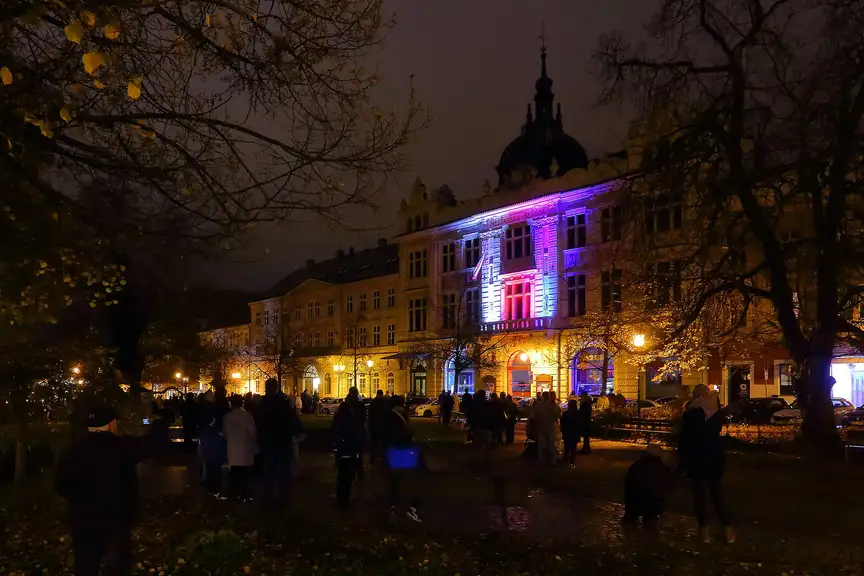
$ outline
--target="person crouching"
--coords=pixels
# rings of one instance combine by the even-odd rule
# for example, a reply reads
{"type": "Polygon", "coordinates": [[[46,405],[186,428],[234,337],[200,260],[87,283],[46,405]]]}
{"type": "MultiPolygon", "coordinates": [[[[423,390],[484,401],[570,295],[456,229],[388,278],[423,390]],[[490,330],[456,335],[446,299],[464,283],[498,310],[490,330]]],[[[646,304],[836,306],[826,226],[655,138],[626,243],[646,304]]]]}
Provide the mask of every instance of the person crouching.
{"type": "Polygon", "coordinates": [[[622,521],[626,525],[636,525],[641,518],[642,526],[654,526],[664,509],[666,500],[671,483],[672,473],[670,469],[664,462],[662,449],[656,445],[649,445],[643,455],[630,466],[625,478],[625,512],[622,521]]]}

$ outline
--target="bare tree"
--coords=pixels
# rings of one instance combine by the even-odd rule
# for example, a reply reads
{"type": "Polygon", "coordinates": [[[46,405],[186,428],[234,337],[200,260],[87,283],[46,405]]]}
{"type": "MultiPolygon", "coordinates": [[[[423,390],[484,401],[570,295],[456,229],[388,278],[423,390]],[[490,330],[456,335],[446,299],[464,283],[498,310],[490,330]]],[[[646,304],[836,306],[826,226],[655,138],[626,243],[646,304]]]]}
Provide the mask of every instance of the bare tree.
{"type": "Polygon", "coordinates": [[[300,366],[296,352],[302,342],[303,334],[288,334],[285,323],[279,323],[265,327],[263,334],[263,343],[253,346],[248,353],[250,378],[253,374],[262,376],[266,380],[272,378],[277,380],[281,384],[287,375],[296,373],[300,366]]]}
{"type": "Polygon", "coordinates": [[[861,163],[864,158],[860,133],[864,104],[864,46],[860,33],[863,15],[855,2],[790,0],[731,2],[716,0],[666,0],[647,30],[652,42],[635,48],[619,34],[609,34],[602,41],[597,55],[606,79],[606,100],[632,95],[645,114],[641,130],[644,139],[642,177],[633,181],[630,203],[644,210],[643,232],[676,238],[658,249],[673,250],[685,269],[691,295],[680,307],[673,336],[698,323],[713,302],[738,309],[719,330],[730,333],[746,323],[751,313],[770,314],[797,368],[799,401],[804,408],[804,434],[818,445],[831,445],[838,439],[831,403],[830,362],[838,344],[861,348],[861,327],[849,312],[858,305],[862,291],[861,163]],[[667,225],[680,209],[683,222],[667,225]]]}

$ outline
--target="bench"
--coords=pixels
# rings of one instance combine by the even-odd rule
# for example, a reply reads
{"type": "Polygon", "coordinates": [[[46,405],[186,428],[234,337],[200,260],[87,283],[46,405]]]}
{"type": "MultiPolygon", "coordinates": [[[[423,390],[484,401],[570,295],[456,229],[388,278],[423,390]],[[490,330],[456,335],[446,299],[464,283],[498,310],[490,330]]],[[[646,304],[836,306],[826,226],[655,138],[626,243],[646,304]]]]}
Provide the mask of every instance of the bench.
{"type": "Polygon", "coordinates": [[[673,434],[673,426],[671,421],[660,419],[649,419],[645,418],[641,419],[633,418],[623,421],[619,426],[609,426],[605,428],[607,439],[609,431],[619,431],[631,433],[654,434],[673,434]]]}

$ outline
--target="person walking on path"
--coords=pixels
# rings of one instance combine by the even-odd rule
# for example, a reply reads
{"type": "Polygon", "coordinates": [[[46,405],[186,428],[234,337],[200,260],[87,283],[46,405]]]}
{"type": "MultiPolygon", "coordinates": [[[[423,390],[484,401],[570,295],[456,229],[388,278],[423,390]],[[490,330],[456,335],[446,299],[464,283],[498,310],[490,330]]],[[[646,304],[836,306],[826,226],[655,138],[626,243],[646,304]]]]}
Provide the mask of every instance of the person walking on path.
{"type": "Polygon", "coordinates": [[[293,438],[301,433],[302,425],[294,409],[282,392],[278,380],[271,378],[265,382],[265,394],[260,403],[256,420],[258,443],[261,451],[262,483],[261,492],[263,505],[274,504],[278,505],[283,502],[293,462],[293,438]]]}
{"type": "Polygon", "coordinates": [[[254,459],[258,451],[256,426],[253,416],[243,408],[243,397],[235,395],[230,398],[231,411],[224,417],[223,426],[223,435],[227,442],[227,460],[229,467],[230,491],[231,495],[235,500],[247,502],[251,501],[250,486],[250,476],[254,463],[254,459]]]}
{"type": "Polygon", "coordinates": [[[366,411],[359,398],[359,393],[356,387],[351,387],[345,400],[339,407],[333,419],[331,430],[334,435],[334,448],[337,470],[337,486],[336,493],[337,505],[341,508],[346,509],[350,507],[351,490],[358,470],[362,465],[359,461],[362,451],[364,436],[364,418],[361,413],[366,411]]]}
{"type": "Polygon", "coordinates": [[[560,412],[559,407],[552,402],[551,397],[548,391],[542,393],[540,400],[535,402],[532,413],[533,429],[537,439],[537,452],[538,462],[542,465],[554,466],[557,460],[556,443],[556,425],[560,412]]]}
{"type": "Polygon", "coordinates": [[[563,440],[564,451],[563,460],[565,464],[574,465],[576,456],[578,443],[581,435],[582,417],[579,411],[578,402],[574,399],[569,399],[567,409],[562,415],[560,423],[561,432],[563,440]]]}
{"type": "MultiPolygon", "coordinates": [[[[403,497],[404,476],[412,470],[425,467],[419,452],[419,448],[413,441],[413,435],[410,428],[404,398],[397,395],[392,397],[392,407],[387,417],[385,425],[382,431],[382,442],[385,453],[385,460],[390,488],[390,507],[389,518],[392,523],[397,519],[397,507],[403,497]],[[417,455],[416,461],[412,463],[408,462],[412,455],[417,455]]],[[[412,498],[405,515],[411,520],[418,523],[422,522],[418,512],[419,502],[412,498]]]]}
{"type": "Polygon", "coordinates": [[[73,443],[61,458],[57,468],[55,483],[57,493],[68,501],[75,576],[98,576],[104,563],[106,575],[115,576],[130,573],[132,566],[132,530],[138,519],[138,480],[136,469],[138,463],[168,448],[167,420],[159,418],[152,421],[149,433],[137,437],[120,435],[116,411],[107,407],[95,407],[87,416],[88,433],[73,443]]]}
{"type": "Polygon", "coordinates": [[[725,471],[725,456],[720,435],[723,424],[723,417],[720,411],[719,398],[703,384],[699,384],[693,391],[693,400],[683,412],[678,447],[679,461],[690,481],[693,493],[694,508],[702,541],[706,543],[710,542],[710,533],[708,527],[705,490],[707,490],[720,523],[724,528],[726,541],[733,544],[736,539],[722,491],[721,480],[725,471]]]}
{"type": "Polygon", "coordinates": [[[586,391],[582,391],[580,398],[579,408],[580,420],[580,430],[582,435],[583,445],[580,453],[587,455],[591,453],[590,437],[592,425],[592,419],[593,399],[586,391]]]}

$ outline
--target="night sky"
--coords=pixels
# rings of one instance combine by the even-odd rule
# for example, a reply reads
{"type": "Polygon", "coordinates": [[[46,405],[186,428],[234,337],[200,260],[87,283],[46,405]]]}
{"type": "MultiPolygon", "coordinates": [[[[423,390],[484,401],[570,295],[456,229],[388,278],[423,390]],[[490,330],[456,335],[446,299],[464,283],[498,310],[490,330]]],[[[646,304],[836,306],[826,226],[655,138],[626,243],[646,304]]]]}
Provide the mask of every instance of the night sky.
{"type": "Polygon", "coordinates": [[[231,253],[225,263],[208,265],[215,286],[256,291],[265,289],[309,258],[321,260],[331,257],[337,248],[373,246],[377,237],[393,235],[399,199],[406,195],[417,175],[432,189],[447,183],[459,198],[481,195],[484,179],[497,184],[494,168],[504,147],[518,135],[540,71],[539,38],[544,20],[549,69],[557,102],[562,104],[566,132],[581,142],[591,158],[616,150],[626,134],[628,121],[617,109],[596,107],[598,87],[590,59],[601,33],[617,28],[637,36],[656,3],[648,0],[388,0],[389,9],[397,14],[398,24],[388,35],[387,45],[377,62],[382,80],[382,104],[392,107],[404,102],[409,78],[412,73],[418,97],[432,116],[432,121],[407,150],[411,169],[401,174],[377,203],[382,207],[376,213],[364,215],[363,220],[380,229],[360,233],[323,229],[320,224],[285,225],[260,229],[246,250],[231,253]]]}

